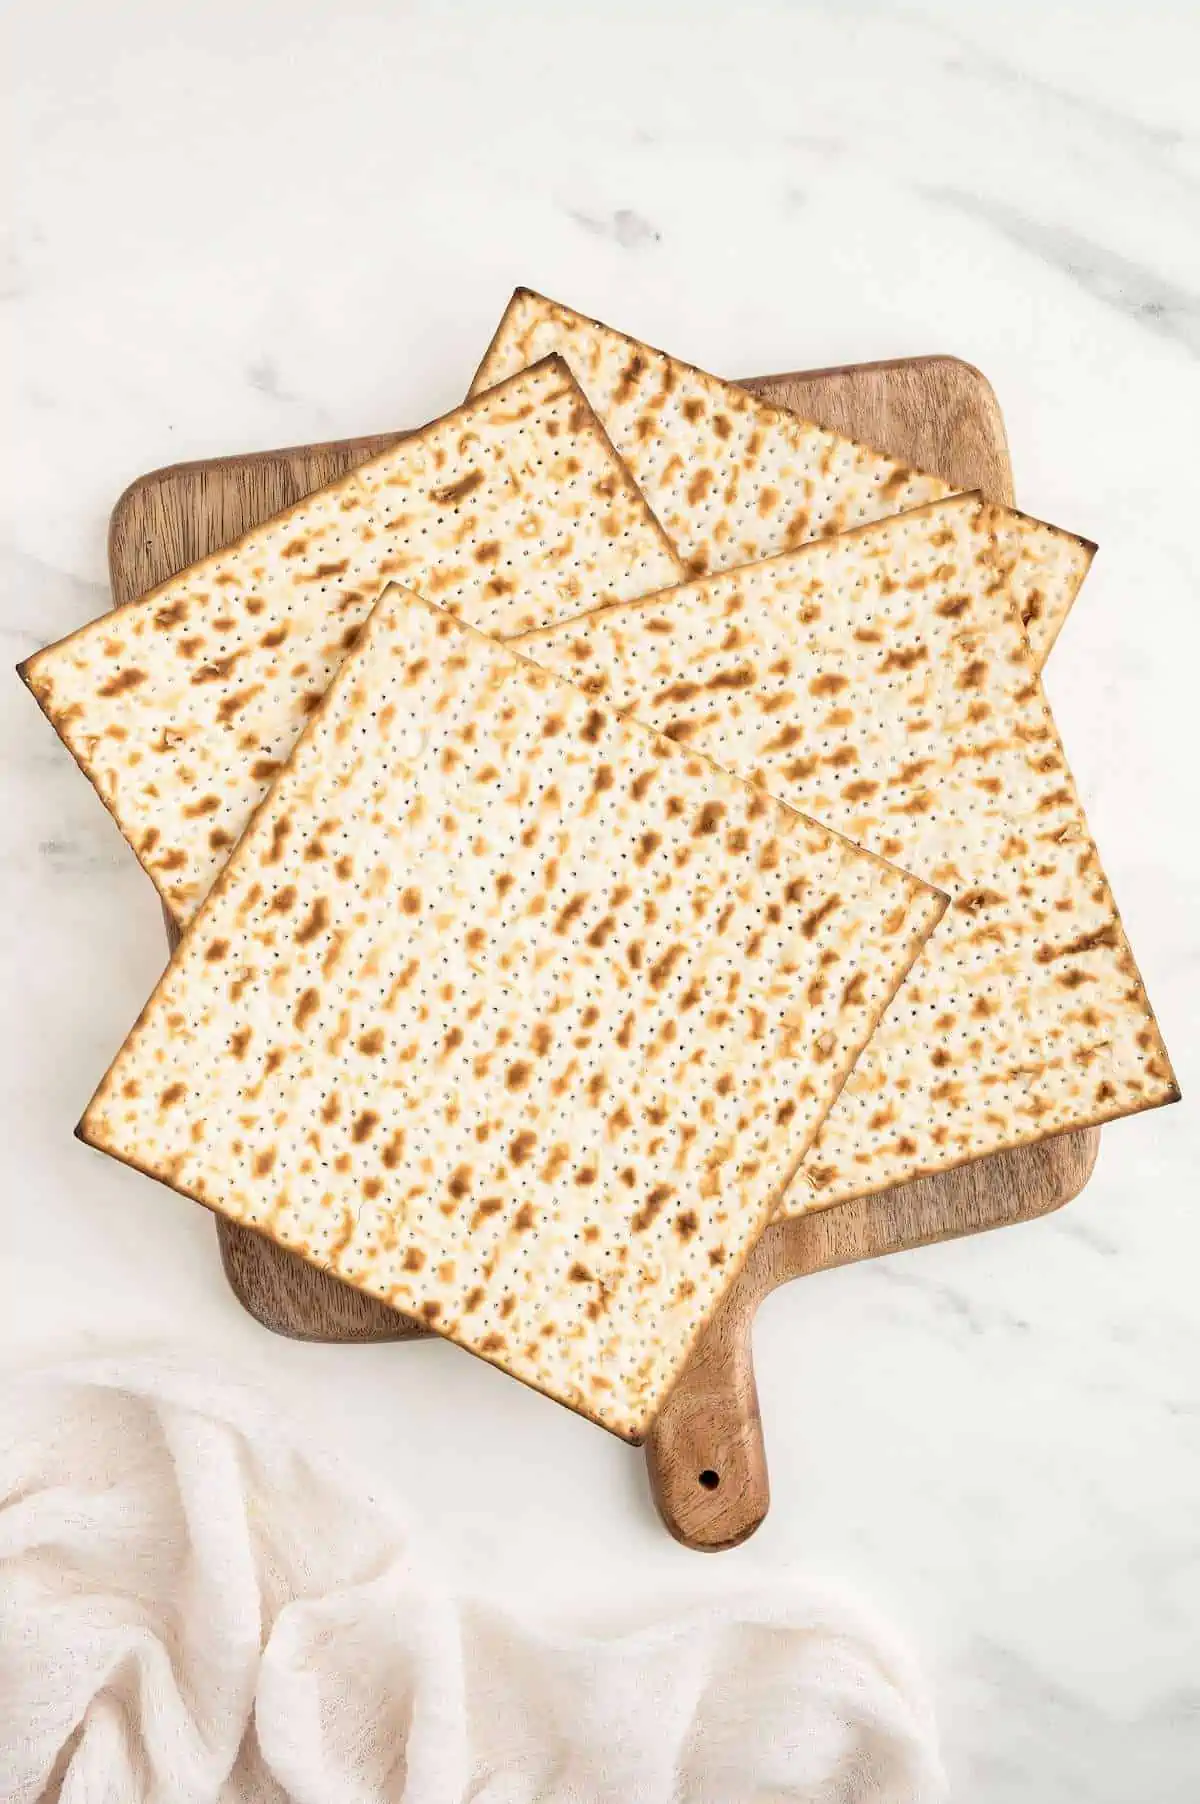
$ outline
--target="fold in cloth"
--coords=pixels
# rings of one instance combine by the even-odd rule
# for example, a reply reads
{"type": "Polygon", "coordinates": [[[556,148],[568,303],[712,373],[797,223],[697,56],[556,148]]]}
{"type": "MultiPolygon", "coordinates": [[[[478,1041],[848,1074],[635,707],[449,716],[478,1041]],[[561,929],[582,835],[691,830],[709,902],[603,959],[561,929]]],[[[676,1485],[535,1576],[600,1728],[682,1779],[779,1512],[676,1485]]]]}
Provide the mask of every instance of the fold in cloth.
{"type": "Polygon", "coordinates": [[[56,1797],[66,1804],[693,1804],[810,1800],[833,1804],[911,1804],[945,1797],[929,1707],[911,1663],[890,1634],[845,1600],[796,1580],[607,1639],[551,1634],[454,1594],[432,1574],[397,1515],[286,1438],[274,1400],[173,1367],[91,1362],[20,1380],[0,1392],[0,1798],[11,1804],[56,1797]]]}

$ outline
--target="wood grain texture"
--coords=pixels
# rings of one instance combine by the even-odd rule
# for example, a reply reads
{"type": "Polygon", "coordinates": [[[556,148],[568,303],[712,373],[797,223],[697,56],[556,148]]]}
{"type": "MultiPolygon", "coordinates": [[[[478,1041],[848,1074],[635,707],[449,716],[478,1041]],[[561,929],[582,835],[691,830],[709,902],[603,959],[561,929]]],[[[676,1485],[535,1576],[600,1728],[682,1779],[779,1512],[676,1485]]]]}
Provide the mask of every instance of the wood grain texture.
{"type": "MultiPolygon", "coordinates": [[[[751,1327],[760,1299],[780,1283],[838,1265],[1034,1217],[1060,1206],[1084,1187],[1096,1159],[1099,1132],[1085,1130],[961,1167],[874,1197],[771,1227],[756,1247],[661,1412],[646,1448],[652,1489],[662,1517],[676,1538],[702,1550],[733,1546],[753,1532],[768,1511],[768,1479],[751,1355],[751,1327]]],[[[927,357],[747,380],[746,385],[765,398],[1000,502],[1013,502],[1012,481],[1003,422],[994,394],[980,372],[954,357],[927,357]]],[[[108,552],[115,603],[133,598],[403,436],[394,432],[359,439],[173,466],[140,478],[120,497],[112,517],[108,552]]],[[[303,1339],[343,1341],[400,1340],[422,1332],[416,1325],[248,1230],[221,1221],[218,1228],[225,1273],[244,1306],[272,1331],[303,1339]]]]}

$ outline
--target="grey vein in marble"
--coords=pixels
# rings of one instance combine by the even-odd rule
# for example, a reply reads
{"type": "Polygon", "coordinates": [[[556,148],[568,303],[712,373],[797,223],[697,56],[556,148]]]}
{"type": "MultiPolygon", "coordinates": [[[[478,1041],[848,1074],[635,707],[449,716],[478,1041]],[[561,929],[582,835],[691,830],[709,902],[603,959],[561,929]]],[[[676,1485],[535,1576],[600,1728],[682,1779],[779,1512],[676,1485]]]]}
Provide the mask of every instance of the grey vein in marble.
{"type": "Polygon", "coordinates": [[[621,207],[606,217],[598,217],[573,209],[568,209],[569,216],[585,230],[595,235],[612,239],[623,249],[634,250],[662,241],[662,233],[647,219],[631,209],[621,207]]]}
{"type": "Polygon", "coordinates": [[[1056,1215],[1052,1224],[1052,1230],[1073,1240],[1102,1256],[1115,1256],[1120,1250],[1117,1244],[1083,1217],[1079,1211],[1056,1215]]]}
{"type": "Polygon", "coordinates": [[[965,214],[998,232],[1006,240],[1061,271],[1097,301],[1185,349],[1192,357],[1200,356],[1200,296],[1068,228],[1039,221],[995,199],[943,186],[925,186],[919,190],[927,199],[965,214]]]}
{"type": "Polygon", "coordinates": [[[52,836],[38,842],[37,851],[55,874],[75,874],[88,875],[117,868],[123,863],[127,850],[123,843],[105,849],[74,837],[52,836]]]}
{"type": "Polygon", "coordinates": [[[272,400],[290,402],[298,400],[299,396],[282,386],[278,368],[273,359],[265,352],[247,366],[246,375],[250,386],[272,400]]]}
{"type": "Polygon", "coordinates": [[[1005,1643],[984,1635],[975,1638],[964,1657],[964,1677],[1007,1699],[1009,1722],[1008,1743],[979,1758],[976,1777],[989,1804],[1039,1804],[1070,1800],[1088,1804],[1131,1804],[1134,1798],[1155,1804],[1195,1804],[1194,1773],[1187,1778],[1200,1718],[1200,1695],[1193,1686],[1160,1691],[1151,1704],[1126,1716],[1108,1712],[1005,1643]],[[1035,1767],[1040,1773],[1038,1789],[1031,1794],[1028,1780],[1035,1767]]]}
{"type": "Polygon", "coordinates": [[[82,578],[5,544],[0,559],[0,643],[10,662],[14,663],[103,613],[112,605],[110,591],[106,582],[82,578]]]}
{"type": "Polygon", "coordinates": [[[925,1296],[942,1312],[963,1325],[973,1337],[994,1329],[1028,1332],[1032,1325],[1028,1319],[1011,1312],[997,1309],[985,1310],[958,1289],[908,1269],[900,1269],[894,1260],[881,1260],[871,1267],[871,1277],[888,1287],[925,1296]]]}
{"type": "MultiPolygon", "coordinates": [[[[1139,114],[1112,105],[1109,101],[1088,95],[1038,73],[1030,63],[1023,66],[1004,57],[951,25],[945,17],[933,17],[918,8],[892,9],[891,18],[902,18],[935,35],[939,43],[950,41],[958,45],[962,55],[943,57],[941,66],[949,75],[965,75],[1047,100],[1062,114],[1067,124],[1089,123],[1107,140],[1119,137],[1125,149],[1139,148],[1158,157],[1164,152],[1169,154],[1187,142],[1187,135],[1176,127],[1153,124],[1139,114]]],[[[1169,172],[1183,182],[1189,180],[1183,172],[1171,167],[1169,172]]],[[[955,20],[969,19],[969,12],[959,8],[955,20]]]]}
{"type": "Polygon", "coordinates": [[[963,38],[958,37],[968,55],[946,59],[944,66],[950,73],[963,73],[1039,95],[1051,101],[1072,116],[1087,120],[1105,135],[1119,133],[1156,150],[1172,150],[1184,141],[1184,133],[1174,128],[1157,126],[1094,98],[1088,98],[1009,63],[963,38]]]}

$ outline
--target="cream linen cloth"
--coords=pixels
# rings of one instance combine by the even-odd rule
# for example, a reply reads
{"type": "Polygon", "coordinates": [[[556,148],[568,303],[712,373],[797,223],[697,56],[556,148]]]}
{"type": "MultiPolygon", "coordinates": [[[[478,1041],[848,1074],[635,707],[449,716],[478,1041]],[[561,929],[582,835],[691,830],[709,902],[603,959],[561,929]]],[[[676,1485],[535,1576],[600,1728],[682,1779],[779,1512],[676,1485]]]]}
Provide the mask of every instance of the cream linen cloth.
{"type": "Polygon", "coordinates": [[[93,1362],[21,1379],[0,1391],[0,1799],[9,1804],[56,1798],[64,1804],[464,1804],[750,1804],[750,1800],[819,1800],[821,1804],[915,1804],[945,1797],[929,1708],[910,1663],[891,1636],[845,1601],[794,1580],[620,1636],[592,1640],[544,1632],[453,1594],[434,1576],[395,1514],[281,1432],[279,1405],[244,1388],[168,1365],[93,1362]]]}

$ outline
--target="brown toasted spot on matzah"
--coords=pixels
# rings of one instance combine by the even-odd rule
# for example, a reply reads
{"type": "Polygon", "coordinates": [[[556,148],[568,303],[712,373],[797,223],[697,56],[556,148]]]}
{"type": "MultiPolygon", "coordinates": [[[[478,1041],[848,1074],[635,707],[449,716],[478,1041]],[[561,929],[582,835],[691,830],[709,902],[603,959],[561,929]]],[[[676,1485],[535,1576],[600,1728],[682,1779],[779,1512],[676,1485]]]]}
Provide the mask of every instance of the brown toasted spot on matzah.
{"type": "Polygon", "coordinates": [[[296,931],[295,940],[300,944],[306,944],[324,931],[329,921],[329,912],[327,899],[323,896],[317,896],[314,900],[302,924],[296,931]]]}
{"type": "MultiPolygon", "coordinates": [[[[772,706],[778,686],[765,676],[749,691],[731,690],[690,743],[953,892],[955,904],[856,1068],[786,1200],[792,1212],[881,1189],[989,1152],[1175,1099],[1177,1087],[1099,864],[1023,634],[1021,600],[1030,579],[1025,547],[1062,535],[965,495],[636,604],[528,637],[529,654],[569,677],[577,672],[575,647],[587,640],[589,671],[609,671],[611,702],[656,727],[671,716],[660,700],[667,684],[687,683],[697,669],[720,674],[722,656],[767,671],[783,659],[809,677],[790,703],[791,725],[821,752],[804,758],[789,757],[772,706]],[[739,647],[723,653],[729,599],[738,595],[739,647]],[[817,586],[824,601],[820,619],[804,619],[796,601],[817,586]],[[1109,1086],[1102,1111],[1088,1070],[1099,1065],[1109,1086]],[[669,636],[644,629],[650,613],[674,626],[669,636]],[[876,1120],[884,1100],[895,1115],[891,1137],[876,1120]],[[970,628],[956,604],[969,599],[970,628]]],[[[817,972],[801,988],[813,1007],[869,993],[850,969],[831,988],[817,972]]],[[[823,898],[805,898],[801,926],[821,945],[823,898]]]]}
{"type": "MultiPolygon", "coordinates": [[[[103,698],[115,698],[132,690],[146,681],[147,672],[135,667],[126,667],[99,687],[98,694],[103,698]]],[[[76,714],[72,719],[79,719],[76,714]]]]}
{"type": "Polygon", "coordinates": [[[316,988],[310,987],[302,991],[297,1000],[293,1017],[296,1028],[301,1032],[320,1007],[320,993],[316,988]]]}
{"type": "Polygon", "coordinates": [[[634,1232],[638,1234],[644,1233],[652,1225],[666,1203],[674,1193],[672,1187],[660,1182],[650,1190],[643,1204],[633,1215],[631,1224],[634,1232]]]}
{"type": "Polygon", "coordinates": [[[512,1163],[517,1166],[525,1164],[532,1154],[537,1144],[537,1136],[532,1130],[524,1129],[514,1136],[508,1147],[508,1155],[512,1163]]]}
{"type": "Polygon", "coordinates": [[[555,917],[554,928],[556,933],[565,934],[570,926],[582,914],[587,902],[587,894],[582,892],[571,897],[555,917]]]}

